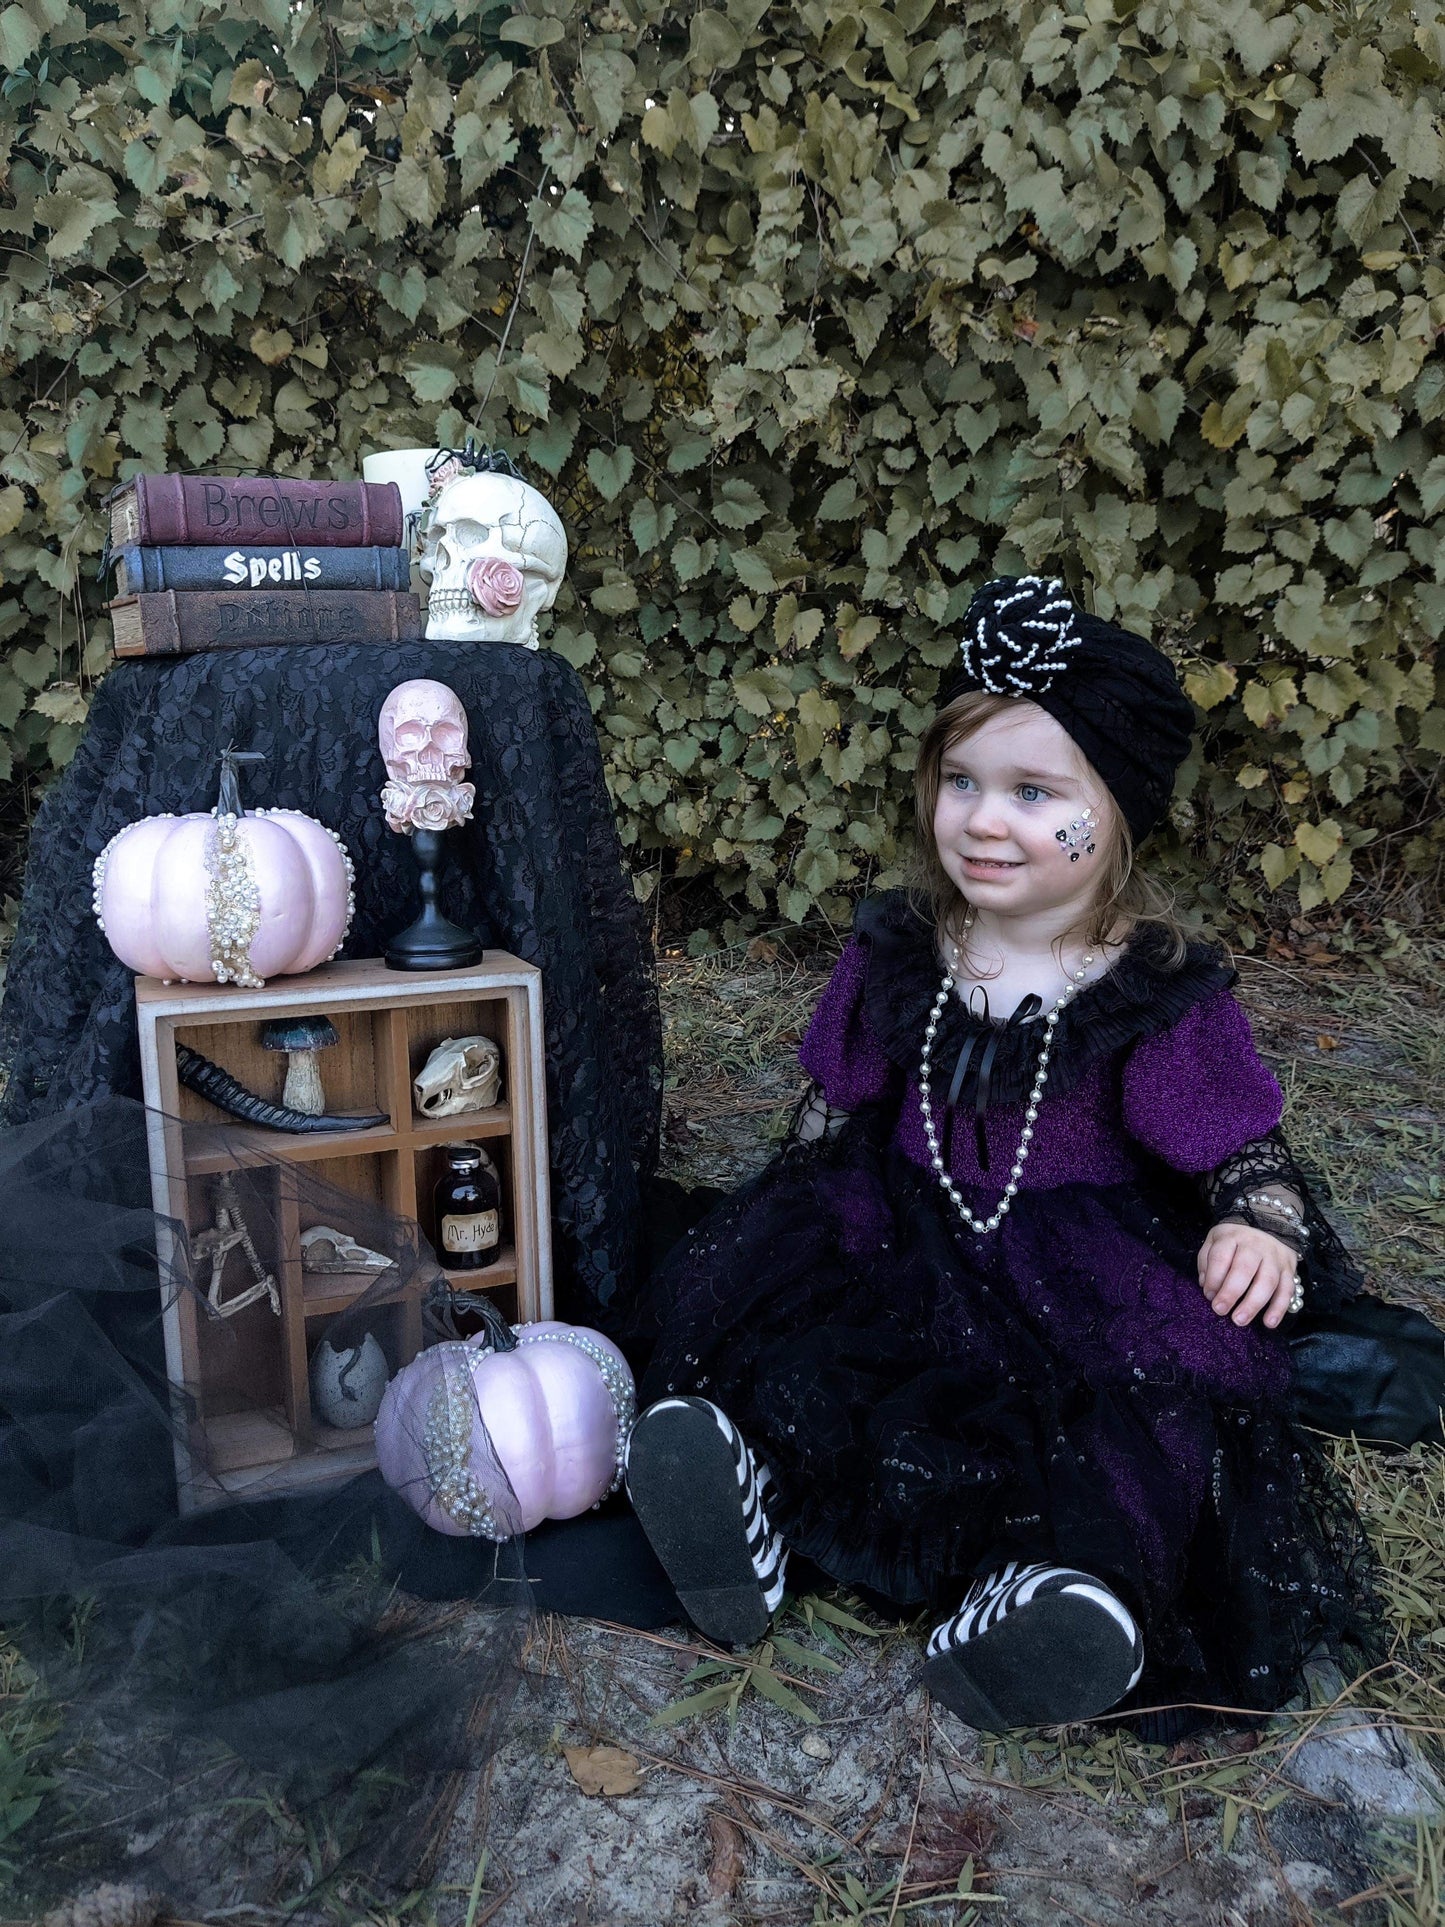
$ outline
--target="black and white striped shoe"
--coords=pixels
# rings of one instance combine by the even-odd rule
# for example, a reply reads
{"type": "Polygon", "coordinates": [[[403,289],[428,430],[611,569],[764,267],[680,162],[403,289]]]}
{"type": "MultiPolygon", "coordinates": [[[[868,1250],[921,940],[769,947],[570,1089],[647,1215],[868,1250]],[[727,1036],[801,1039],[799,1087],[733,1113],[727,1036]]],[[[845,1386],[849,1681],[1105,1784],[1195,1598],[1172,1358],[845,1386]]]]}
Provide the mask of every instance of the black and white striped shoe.
{"type": "Polygon", "coordinates": [[[752,1644],[762,1637],[783,1596],[787,1552],[767,1518],[763,1500],[772,1478],[722,1411],[705,1398],[686,1396],[658,1400],[639,1416],[631,1431],[626,1452],[626,1486],[637,1517],[692,1623],[710,1639],[727,1646],[752,1644]]]}
{"type": "Polygon", "coordinates": [[[1012,1562],[975,1583],[954,1615],[935,1629],[929,1639],[923,1677],[931,1695],[970,1725],[989,1732],[1093,1718],[1117,1704],[1139,1680],[1144,1664],[1143,1639],[1129,1609],[1099,1580],[1083,1572],[1051,1565],[1012,1562]]]}

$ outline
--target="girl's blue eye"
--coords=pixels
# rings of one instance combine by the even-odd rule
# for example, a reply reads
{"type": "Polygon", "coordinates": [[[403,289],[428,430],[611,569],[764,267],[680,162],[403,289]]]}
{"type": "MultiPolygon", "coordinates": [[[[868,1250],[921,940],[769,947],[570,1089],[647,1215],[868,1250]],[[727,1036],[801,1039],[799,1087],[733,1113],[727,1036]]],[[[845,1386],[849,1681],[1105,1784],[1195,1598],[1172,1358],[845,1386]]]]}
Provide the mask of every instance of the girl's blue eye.
{"type": "Polygon", "coordinates": [[[1020,798],[1028,803],[1044,800],[1048,793],[1036,785],[1028,784],[1022,784],[1019,789],[1020,798]]]}
{"type": "Polygon", "coordinates": [[[972,779],[963,773],[951,773],[950,780],[951,784],[957,788],[961,789],[971,783],[972,779]]]}

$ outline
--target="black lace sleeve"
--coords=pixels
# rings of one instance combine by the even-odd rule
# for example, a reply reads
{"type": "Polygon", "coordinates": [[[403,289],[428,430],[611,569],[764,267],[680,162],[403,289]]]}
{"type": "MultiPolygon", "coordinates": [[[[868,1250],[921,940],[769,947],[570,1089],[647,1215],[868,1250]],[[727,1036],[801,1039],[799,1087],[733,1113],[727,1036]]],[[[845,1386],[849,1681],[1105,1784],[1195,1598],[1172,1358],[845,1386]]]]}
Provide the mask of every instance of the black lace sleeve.
{"type": "Polygon", "coordinates": [[[833,1138],[853,1114],[829,1103],[820,1085],[813,1081],[808,1087],[792,1115],[784,1140],[784,1147],[813,1142],[820,1138],[833,1138]]]}
{"type": "Polygon", "coordinates": [[[1300,1258],[1306,1254],[1311,1233],[1306,1218],[1304,1183],[1281,1134],[1277,1130],[1247,1144],[1203,1178],[1206,1199],[1216,1222],[1242,1223],[1264,1231],[1290,1246],[1300,1258]]]}
{"type": "Polygon", "coordinates": [[[1321,1209],[1306,1178],[1295,1161],[1282,1132],[1277,1129],[1245,1145],[1201,1180],[1204,1196],[1214,1222],[1248,1224],[1288,1244],[1300,1261],[1300,1275],[1313,1308],[1337,1304],[1356,1296],[1363,1282],[1339,1237],[1321,1209]]]}

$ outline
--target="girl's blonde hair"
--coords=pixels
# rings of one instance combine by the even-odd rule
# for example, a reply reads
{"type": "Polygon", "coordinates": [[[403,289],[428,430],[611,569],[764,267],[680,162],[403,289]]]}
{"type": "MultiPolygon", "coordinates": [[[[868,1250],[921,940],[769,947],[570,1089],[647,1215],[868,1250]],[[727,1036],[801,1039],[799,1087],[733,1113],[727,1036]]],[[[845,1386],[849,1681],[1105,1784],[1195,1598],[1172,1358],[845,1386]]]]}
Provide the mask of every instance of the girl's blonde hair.
{"type": "MultiPolygon", "coordinates": [[[[1162,937],[1162,961],[1175,967],[1185,959],[1187,936],[1175,913],[1172,895],[1135,867],[1133,839],[1129,826],[1105,785],[1097,779],[1101,802],[1098,840],[1101,858],[1095,895],[1084,919],[1058,939],[1059,944],[1078,934],[1091,949],[1110,939],[1117,941],[1149,925],[1162,937]]],[[[1015,708],[1015,698],[973,690],[960,695],[940,710],[920,740],[915,776],[918,885],[931,902],[940,953],[949,942],[962,942],[961,894],[942,866],[933,833],[943,754],[974,735],[992,717],[1015,708]]]]}

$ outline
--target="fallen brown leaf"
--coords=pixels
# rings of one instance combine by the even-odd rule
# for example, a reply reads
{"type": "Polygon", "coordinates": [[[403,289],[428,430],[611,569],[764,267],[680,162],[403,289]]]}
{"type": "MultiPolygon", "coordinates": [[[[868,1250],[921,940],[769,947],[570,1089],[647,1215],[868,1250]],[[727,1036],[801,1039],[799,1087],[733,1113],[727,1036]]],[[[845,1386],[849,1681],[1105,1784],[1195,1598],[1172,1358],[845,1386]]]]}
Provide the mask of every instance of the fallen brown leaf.
{"type": "MultiPolygon", "coordinates": [[[[954,1881],[969,1860],[979,1864],[998,1833],[998,1821],[986,1808],[970,1805],[957,1812],[925,1808],[919,1813],[913,1833],[909,1869],[910,1878],[930,1884],[954,1881]]],[[[874,1841],[871,1850],[881,1857],[902,1857],[908,1850],[909,1828],[903,1827],[896,1833],[874,1841]]]]}
{"type": "Polygon", "coordinates": [[[776,961],[779,951],[776,943],[764,936],[757,936],[748,944],[746,954],[749,960],[770,964],[776,961]]]}
{"type": "Polygon", "coordinates": [[[562,1750],[573,1779],[584,1794],[616,1797],[636,1792],[642,1785],[643,1776],[638,1757],[618,1747],[602,1746],[564,1746],[562,1750]]]}
{"type": "Polygon", "coordinates": [[[741,1830],[719,1809],[711,1808],[707,1815],[711,1851],[708,1870],[708,1886],[714,1898],[729,1898],[734,1894],[743,1876],[745,1843],[741,1830]]]}
{"type": "Polygon", "coordinates": [[[1337,1037],[1330,1034],[1321,1032],[1316,1035],[1316,1045],[1320,1050],[1332,1051],[1340,1048],[1341,1040],[1337,1037]]]}

